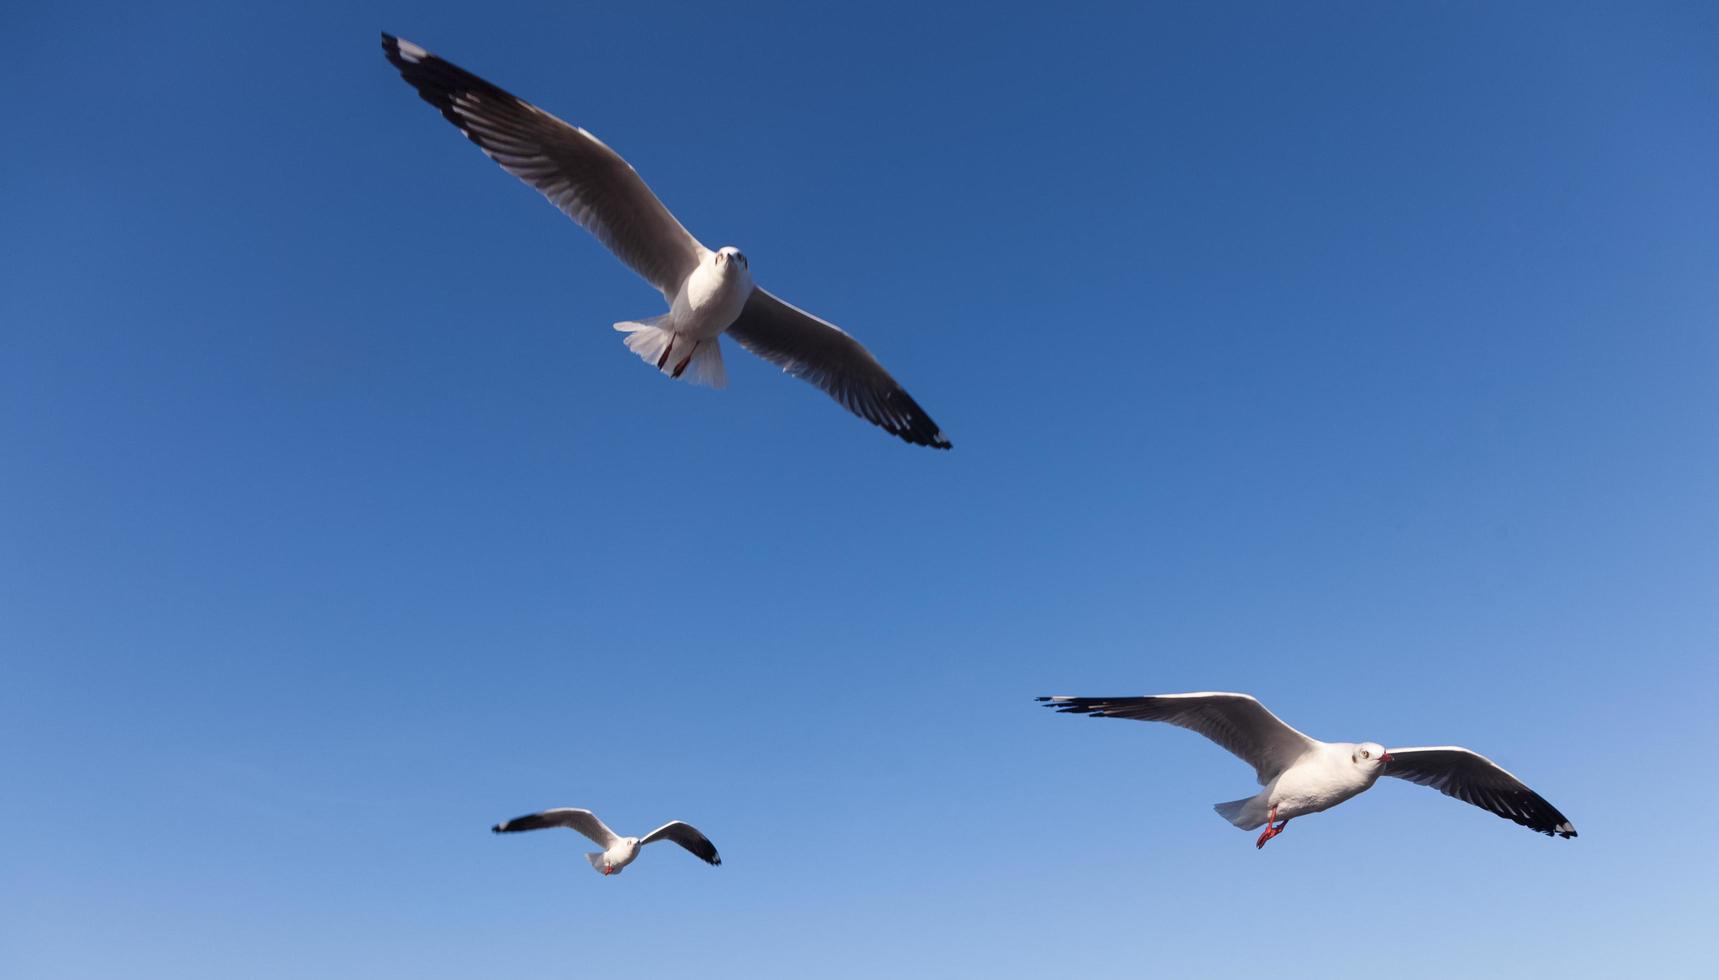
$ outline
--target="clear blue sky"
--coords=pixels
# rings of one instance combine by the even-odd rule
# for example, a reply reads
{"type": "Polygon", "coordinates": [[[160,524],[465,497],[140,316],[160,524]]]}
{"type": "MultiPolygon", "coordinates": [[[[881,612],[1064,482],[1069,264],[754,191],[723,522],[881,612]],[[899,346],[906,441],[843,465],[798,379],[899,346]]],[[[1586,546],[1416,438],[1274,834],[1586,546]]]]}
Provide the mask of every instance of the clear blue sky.
{"type": "Polygon", "coordinates": [[[1691,975],[1712,952],[1719,565],[1719,16],[1708,4],[1010,6],[969,14],[929,5],[436,4],[24,5],[0,13],[0,78],[10,94],[0,167],[0,973],[18,977],[938,976],[1691,975]],[[743,247],[760,282],[862,337],[955,440],[951,454],[906,447],[732,347],[725,393],[665,382],[626,351],[610,323],[661,311],[655,292],[452,131],[383,61],[377,31],[395,31],[593,131],[628,157],[697,236],[743,247]],[[1574,819],[1582,837],[1556,842],[1403,782],[1296,825],[1262,853],[1208,808],[1252,791],[1246,766],[1174,728],[1051,716],[1032,696],[1246,689],[1317,737],[1473,746],[1520,774],[1574,819]],[[683,817],[709,832],[727,860],[715,871],[672,849],[601,881],[571,833],[494,838],[493,821],[552,805],[588,805],[625,830],[683,817]]]}

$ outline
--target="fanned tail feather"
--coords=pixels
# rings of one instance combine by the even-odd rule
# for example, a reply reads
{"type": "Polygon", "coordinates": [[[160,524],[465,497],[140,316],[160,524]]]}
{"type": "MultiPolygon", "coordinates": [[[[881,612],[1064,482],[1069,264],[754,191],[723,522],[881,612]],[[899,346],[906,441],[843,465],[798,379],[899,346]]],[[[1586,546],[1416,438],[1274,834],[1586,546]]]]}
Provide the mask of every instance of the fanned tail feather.
{"type": "Polygon", "coordinates": [[[644,360],[672,377],[716,388],[726,387],[726,376],[718,337],[694,340],[678,335],[668,326],[672,313],[640,321],[627,321],[614,324],[615,329],[626,334],[624,339],[627,346],[644,360]]]}

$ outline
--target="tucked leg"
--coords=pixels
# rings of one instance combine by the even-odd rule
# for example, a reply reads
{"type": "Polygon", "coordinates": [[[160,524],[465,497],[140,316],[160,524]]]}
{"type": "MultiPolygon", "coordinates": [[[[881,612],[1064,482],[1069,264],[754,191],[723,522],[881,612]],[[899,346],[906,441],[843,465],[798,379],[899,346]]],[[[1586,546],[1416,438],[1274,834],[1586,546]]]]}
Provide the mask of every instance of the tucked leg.
{"type": "Polygon", "coordinates": [[[681,377],[687,368],[697,351],[699,344],[703,341],[695,341],[692,350],[678,364],[674,369],[672,373],[672,377],[677,379],[681,377]]]}

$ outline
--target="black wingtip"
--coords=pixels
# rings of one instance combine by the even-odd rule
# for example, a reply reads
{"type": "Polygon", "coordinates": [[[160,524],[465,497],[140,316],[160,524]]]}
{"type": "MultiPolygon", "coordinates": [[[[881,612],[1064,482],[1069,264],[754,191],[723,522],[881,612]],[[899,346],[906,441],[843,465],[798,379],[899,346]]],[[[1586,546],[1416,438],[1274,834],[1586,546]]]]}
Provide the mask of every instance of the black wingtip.
{"type": "Polygon", "coordinates": [[[1035,699],[1058,713],[1082,714],[1091,717],[1107,717],[1105,710],[1094,703],[1104,699],[1083,698],[1068,696],[1041,696],[1035,699]]]}
{"type": "Polygon", "coordinates": [[[849,410],[875,424],[908,443],[943,450],[952,449],[952,443],[925,410],[903,389],[897,385],[882,395],[878,403],[868,403],[863,399],[856,400],[835,395],[849,410]]]}
{"type": "Polygon", "coordinates": [[[928,434],[917,430],[904,430],[903,427],[892,430],[901,441],[913,445],[922,445],[928,449],[952,449],[956,446],[941,431],[928,434]]]}
{"type": "Polygon", "coordinates": [[[505,832],[506,823],[493,825],[491,829],[493,833],[501,834],[505,832]]]}
{"type": "Polygon", "coordinates": [[[398,37],[387,32],[381,32],[381,47],[388,62],[398,70],[405,72],[410,67],[410,63],[402,54],[402,42],[398,37]]]}
{"type": "Polygon", "coordinates": [[[898,428],[876,423],[892,434],[911,445],[922,446],[939,450],[947,450],[952,449],[953,443],[940,432],[935,430],[928,433],[919,428],[898,428]]]}
{"type": "Polygon", "coordinates": [[[384,31],[381,35],[381,46],[388,61],[403,72],[417,65],[438,61],[430,52],[408,40],[403,40],[397,36],[384,31]]]}
{"type": "Polygon", "coordinates": [[[939,450],[947,450],[952,449],[953,444],[930,419],[919,406],[903,393],[903,397],[911,406],[912,415],[909,427],[892,430],[898,437],[909,443],[939,450]]]}

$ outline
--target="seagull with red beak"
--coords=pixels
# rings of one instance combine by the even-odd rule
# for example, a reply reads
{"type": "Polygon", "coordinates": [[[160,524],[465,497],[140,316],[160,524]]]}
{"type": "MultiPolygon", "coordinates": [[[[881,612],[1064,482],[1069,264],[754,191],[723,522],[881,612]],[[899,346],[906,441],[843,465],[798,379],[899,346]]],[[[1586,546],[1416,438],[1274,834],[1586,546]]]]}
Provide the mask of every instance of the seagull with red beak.
{"type": "Polygon", "coordinates": [[[1568,838],[1578,836],[1573,826],[1557,809],[1500,766],[1469,750],[1455,746],[1389,749],[1377,743],[1324,742],[1309,737],[1284,723],[1253,697],[1240,693],[1203,692],[1123,698],[1043,697],[1037,699],[1060,712],[1169,723],[1202,734],[1252,766],[1263,789],[1251,797],[1214,805],[1219,814],[1244,831],[1264,827],[1255,844],[1260,847],[1283,831],[1291,818],[1327,810],[1371,788],[1382,774],[1429,786],[1543,834],[1568,838]]]}

